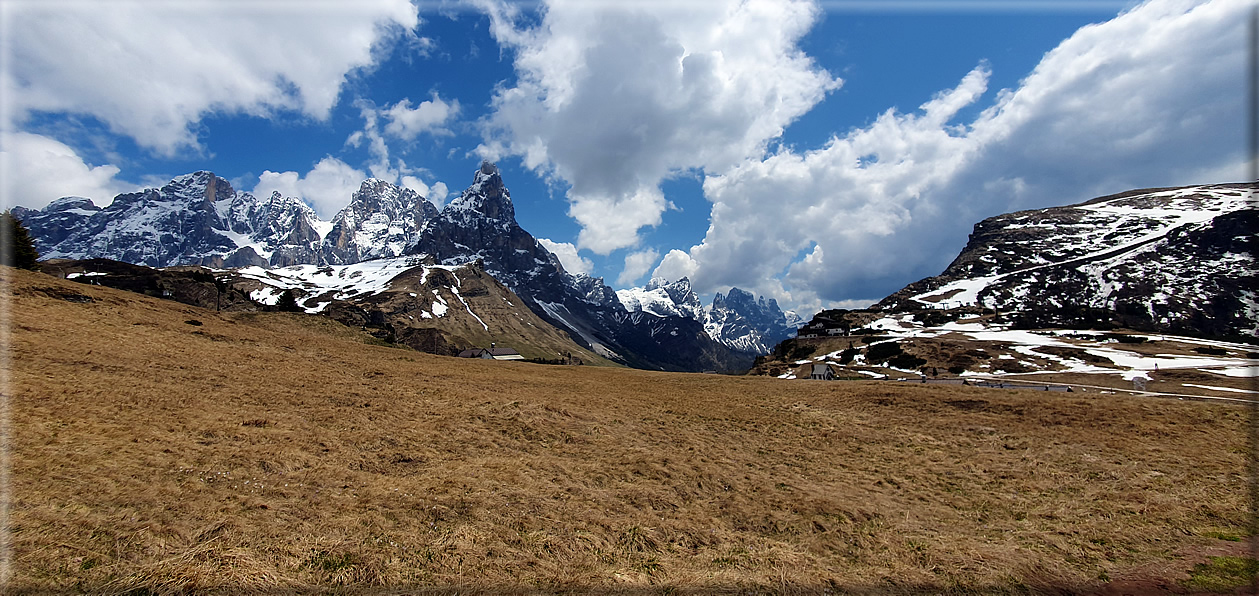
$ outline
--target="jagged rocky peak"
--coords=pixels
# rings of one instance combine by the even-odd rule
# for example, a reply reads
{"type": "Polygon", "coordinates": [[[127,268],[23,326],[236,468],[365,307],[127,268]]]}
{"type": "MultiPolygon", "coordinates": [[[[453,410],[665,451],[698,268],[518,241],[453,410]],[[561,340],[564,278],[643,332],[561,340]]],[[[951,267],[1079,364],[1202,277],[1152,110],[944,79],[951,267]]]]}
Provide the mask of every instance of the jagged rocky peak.
{"type": "Polygon", "coordinates": [[[775,299],[767,299],[763,296],[759,298],[749,292],[740,289],[734,286],[727,294],[717,293],[714,297],[712,310],[727,310],[741,315],[759,320],[771,321],[776,323],[780,321],[785,324],[786,317],[779,307],[775,299]]]}
{"type": "Polygon", "coordinates": [[[509,190],[505,187],[496,165],[486,161],[475,171],[472,184],[457,197],[429,224],[407,252],[429,254],[448,264],[460,264],[483,258],[487,270],[514,291],[524,294],[523,286],[561,270],[556,259],[516,222],[509,190]]]}
{"type": "Polygon", "coordinates": [[[705,319],[705,312],[701,302],[693,290],[689,279],[685,277],[672,282],[657,277],[651,279],[645,287],[617,291],[617,296],[629,311],[641,311],[658,316],[680,316],[703,323],[705,319]]]}
{"type": "Polygon", "coordinates": [[[46,213],[50,213],[73,210],[79,210],[91,212],[100,211],[100,207],[96,206],[94,202],[89,198],[77,196],[67,196],[55,200],[48,204],[42,211],[46,213]]]}
{"type": "Polygon", "coordinates": [[[399,221],[412,220],[421,224],[437,214],[437,209],[416,191],[375,178],[371,178],[364,181],[352,196],[350,204],[340,212],[347,215],[353,214],[363,220],[379,214],[391,221],[399,221]]]}
{"type": "Polygon", "coordinates": [[[473,183],[458,197],[447,206],[446,210],[454,212],[469,211],[478,213],[490,219],[515,222],[514,207],[510,197],[510,193],[504,184],[498,169],[494,163],[484,160],[474,175],[473,183]]]}
{"type": "Polygon", "coordinates": [[[623,304],[619,301],[617,293],[607,286],[602,277],[595,277],[584,274],[577,274],[569,276],[569,285],[577,291],[579,297],[589,304],[616,310],[624,310],[623,304]]]}
{"type": "Polygon", "coordinates": [[[221,200],[230,201],[236,194],[229,181],[216,175],[209,171],[202,170],[188,174],[181,175],[173,179],[159,190],[160,194],[164,196],[176,196],[184,199],[203,200],[209,203],[213,203],[221,200]]]}
{"type": "Polygon", "coordinates": [[[399,256],[420,233],[428,222],[439,215],[434,205],[415,191],[375,178],[364,181],[351,198],[351,202],[333,218],[331,229],[323,244],[323,256],[328,264],[349,264],[371,259],[399,256]]]}
{"type": "Polygon", "coordinates": [[[705,327],[712,338],[732,348],[755,353],[765,353],[778,342],[791,336],[795,331],[774,299],[757,298],[752,294],[734,286],[727,294],[716,293],[705,327]]]}

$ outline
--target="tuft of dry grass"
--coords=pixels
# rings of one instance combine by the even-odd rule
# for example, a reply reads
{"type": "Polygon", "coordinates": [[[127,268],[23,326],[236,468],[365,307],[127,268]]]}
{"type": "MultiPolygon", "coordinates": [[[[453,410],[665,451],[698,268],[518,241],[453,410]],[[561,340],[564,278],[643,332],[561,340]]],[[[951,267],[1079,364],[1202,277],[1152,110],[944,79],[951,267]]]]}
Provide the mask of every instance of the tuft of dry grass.
{"type": "Polygon", "coordinates": [[[365,344],[361,334],[321,318],[279,313],[220,313],[0,267],[12,305],[10,415],[12,591],[33,593],[444,592],[719,592],[969,594],[1087,591],[1127,569],[1176,559],[1178,552],[1245,533],[1245,409],[1227,405],[1092,394],[1054,394],[870,382],[830,383],[455,359],[365,344]]]}

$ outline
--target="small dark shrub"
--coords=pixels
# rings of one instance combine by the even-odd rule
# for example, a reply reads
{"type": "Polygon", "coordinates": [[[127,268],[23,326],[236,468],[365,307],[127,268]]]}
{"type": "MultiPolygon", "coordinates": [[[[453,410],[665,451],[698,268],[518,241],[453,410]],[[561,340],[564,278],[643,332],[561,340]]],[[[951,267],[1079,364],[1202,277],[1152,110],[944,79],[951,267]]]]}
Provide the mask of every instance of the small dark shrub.
{"type": "Polygon", "coordinates": [[[907,370],[912,370],[917,368],[926,364],[926,360],[910,354],[901,353],[892,357],[888,362],[889,366],[900,369],[907,370]]]}
{"type": "Polygon", "coordinates": [[[959,318],[960,313],[951,311],[930,310],[919,312],[914,314],[914,318],[920,322],[925,326],[932,327],[940,326],[950,322],[955,321],[959,318]]]}
{"type": "Polygon", "coordinates": [[[1227,349],[1205,346],[1194,347],[1194,351],[1201,354],[1216,356],[1223,356],[1227,355],[1227,349]]]}
{"type": "Polygon", "coordinates": [[[847,364],[853,361],[855,357],[859,352],[859,350],[855,348],[844,349],[840,354],[839,359],[840,364],[847,364]]]}
{"type": "Polygon", "coordinates": [[[877,363],[886,361],[890,358],[902,353],[902,348],[897,342],[889,342],[874,345],[868,348],[867,353],[867,361],[871,363],[877,363]]]}

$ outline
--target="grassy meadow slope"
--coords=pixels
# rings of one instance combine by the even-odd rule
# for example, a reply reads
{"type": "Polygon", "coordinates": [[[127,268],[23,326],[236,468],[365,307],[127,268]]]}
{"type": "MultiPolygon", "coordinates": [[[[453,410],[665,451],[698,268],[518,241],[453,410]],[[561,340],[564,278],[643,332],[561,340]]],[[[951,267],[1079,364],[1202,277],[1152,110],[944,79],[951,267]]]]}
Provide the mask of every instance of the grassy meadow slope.
{"type": "Polygon", "coordinates": [[[1217,546],[1245,531],[1245,409],[1236,406],[1108,395],[1054,394],[865,382],[835,383],[461,360],[369,344],[363,335],[323,318],[279,313],[222,313],[0,267],[11,302],[9,589],[16,592],[322,591],[577,591],[608,592],[737,590],[904,593],[1014,593],[1093,590],[1133,569],[1185,565],[1179,554],[1217,546]]]}

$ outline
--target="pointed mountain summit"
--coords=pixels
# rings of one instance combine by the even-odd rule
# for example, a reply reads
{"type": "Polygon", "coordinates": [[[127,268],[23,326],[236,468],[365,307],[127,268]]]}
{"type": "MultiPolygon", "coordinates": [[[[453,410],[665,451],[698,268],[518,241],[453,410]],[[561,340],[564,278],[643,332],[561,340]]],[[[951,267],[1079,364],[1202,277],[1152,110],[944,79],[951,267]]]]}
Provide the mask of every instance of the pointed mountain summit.
{"type": "Polygon", "coordinates": [[[427,253],[445,264],[460,264],[481,260],[486,270],[518,294],[529,297],[546,293],[543,286],[549,283],[561,283],[559,277],[564,271],[558,260],[516,222],[513,203],[496,166],[489,162],[483,162],[474,174],[473,183],[448,205],[424,228],[415,244],[406,251],[410,254],[427,253]]]}
{"type": "Polygon", "coordinates": [[[774,299],[757,298],[752,294],[735,287],[726,294],[716,293],[705,328],[715,340],[738,350],[759,354],[766,353],[779,342],[794,335],[796,329],[790,324],[774,299]]]}
{"type": "Polygon", "coordinates": [[[484,160],[474,175],[473,183],[458,197],[452,201],[447,207],[451,215],[474,213],[489,220],[499,221],[506,225],[515,224],[515,213],[508,189],[506,188],[496,165],[484,160]]]}
{"type": "Polygon", "coordinates": [[[372,259],[400,256],[428,222],[438,216],[438,210],[433,204],[413,190],[373,178],[363,182],[358,190],[352,195],[350,203],[332,219],[332,227],[323,244],[323,257],[328,264],[350,264],[372,259]]]}
{"type": "Polygon", "coordinates": [[[516,222],[510,195],[495,164],[483,162],[474,174],[472,184],[428,224],[409,253],[430,255],[448,266],[480,261],[484,269],[517,294],[533,312],[554,326],[568,332],[574,340],[602,356],[634,367],[667,370],[743,370],[752,360],[736,354],[706,336],[701,321],[681,316],[642,317],[625,309],[617,295],[601,278],[567,272],[558,259],[516,222]]]}

